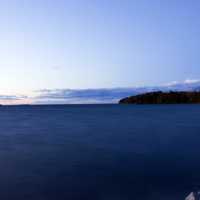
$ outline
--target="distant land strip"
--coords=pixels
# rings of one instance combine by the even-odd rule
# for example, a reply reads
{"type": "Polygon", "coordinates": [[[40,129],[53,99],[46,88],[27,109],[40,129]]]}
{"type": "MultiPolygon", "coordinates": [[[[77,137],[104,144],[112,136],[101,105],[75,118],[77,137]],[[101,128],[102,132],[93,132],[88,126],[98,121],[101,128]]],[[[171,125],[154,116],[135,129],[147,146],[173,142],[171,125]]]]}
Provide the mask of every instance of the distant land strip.
{"type": "Polygon", "coordinates": [[[172,92],[174,91],[166,92],[158,91],[156,92],[151,92],[137,95],[124,98],[119,101],[120,104],[196,104],[200,103],[200,92],[184,92],[186,91],[180,92],[172,92]]]}

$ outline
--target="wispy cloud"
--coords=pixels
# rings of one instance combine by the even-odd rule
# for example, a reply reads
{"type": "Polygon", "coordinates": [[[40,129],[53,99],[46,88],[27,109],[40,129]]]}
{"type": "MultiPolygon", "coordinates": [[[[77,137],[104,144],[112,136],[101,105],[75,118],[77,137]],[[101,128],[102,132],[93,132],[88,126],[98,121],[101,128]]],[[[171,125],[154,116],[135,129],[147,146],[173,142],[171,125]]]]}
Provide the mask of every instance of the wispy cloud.
{"type": "Polygon", "coordinates": [[[19,100],[27,97],[24,96],[20,96],[10,95],[0,95],[0,100],[19,100]]]}
{"type": "Polygon", "coordinates": [[[58,103],[64,103],[62,102],[69,103],[114,103],[118,101],[121,97],[132,95],[138,89],[134,88],[115,88],[113,89],[78,89],[74,90],[70,89],[64,89],[46,90],[42,90],[38,91],[39,95],[35,97],[35,102],[52,102],[56,101],[58,103]]]}
{"type": "Polygon", "coordinates": [[[8,104],[28,104],[32,103],[32,101],[28,96],[22,95],[0,95],[0,104],[5,104],[3,105],[8,104]]]}
{"type": "Polygon", "coordinates": [[[196,79],[186,79],[184,83],[189,84],[200,83],[200,80],[196,79]]]}
{"type": "Polygon", "coordinates": [[[188,85],[192,84],[190,85],[196,84],[200,84],[200,80],[198,79],[186,79],[185,81],[181,82],[177,81],[173,81],[166,84],[163,86],[172,86],[183,85],[187,85],[188,83],[188,85]]]}

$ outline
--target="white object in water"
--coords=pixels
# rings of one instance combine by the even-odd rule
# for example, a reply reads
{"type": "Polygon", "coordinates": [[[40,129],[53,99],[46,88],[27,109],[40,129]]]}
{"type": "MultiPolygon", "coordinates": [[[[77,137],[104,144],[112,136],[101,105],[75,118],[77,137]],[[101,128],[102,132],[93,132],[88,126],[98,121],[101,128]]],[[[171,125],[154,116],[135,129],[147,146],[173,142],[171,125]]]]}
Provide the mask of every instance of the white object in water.
{"type": "Polygon", "coordinates": [[[192,192],[184,199],[187,200],[196,200],[195,197],[194,193],[192,192]]]}

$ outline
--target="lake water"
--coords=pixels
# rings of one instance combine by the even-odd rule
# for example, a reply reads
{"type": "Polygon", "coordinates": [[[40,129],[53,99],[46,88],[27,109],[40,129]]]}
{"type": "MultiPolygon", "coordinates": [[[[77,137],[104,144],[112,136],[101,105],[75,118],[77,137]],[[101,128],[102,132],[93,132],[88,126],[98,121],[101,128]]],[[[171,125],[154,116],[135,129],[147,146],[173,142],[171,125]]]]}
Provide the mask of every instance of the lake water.
{"type": "Polygon", "coordinates": [[[0,199],[7,200],[19,199],[24,200],[123,200],[183,200],[187,194],[193,190],[200,188],[200,105],[74,105],[68,106],[6,106],[0,107],[0,199]]]}

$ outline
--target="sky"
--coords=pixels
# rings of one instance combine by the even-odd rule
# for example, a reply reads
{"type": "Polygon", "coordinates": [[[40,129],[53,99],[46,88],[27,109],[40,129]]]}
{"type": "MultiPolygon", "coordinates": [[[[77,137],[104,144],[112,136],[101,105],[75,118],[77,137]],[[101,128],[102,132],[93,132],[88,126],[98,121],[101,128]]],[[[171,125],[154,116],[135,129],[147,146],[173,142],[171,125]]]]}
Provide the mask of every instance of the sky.
{"type": "MultiPolygon", "coordinates": [[[[161,85],[175,81],[179,82],[187,80],[198,80],[200,76],[200,59],[199,55],[200,49],[200,0],[169,0],[165,1],[157,0],[56,0],[0,0],[0,93],[4,98],[8,95],[10,96],[2,101],[13,102],[12,96],[17,95],[21,97],[26,96],[36,95],[37,91],[60,91],[73,90],[77,91],[89,89],[94,89],[126,88],[161,85]]],[[[30,99],[25,99],[28,104],[30,99]]]]}

